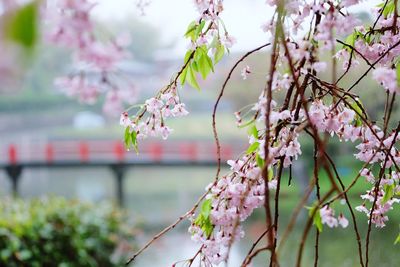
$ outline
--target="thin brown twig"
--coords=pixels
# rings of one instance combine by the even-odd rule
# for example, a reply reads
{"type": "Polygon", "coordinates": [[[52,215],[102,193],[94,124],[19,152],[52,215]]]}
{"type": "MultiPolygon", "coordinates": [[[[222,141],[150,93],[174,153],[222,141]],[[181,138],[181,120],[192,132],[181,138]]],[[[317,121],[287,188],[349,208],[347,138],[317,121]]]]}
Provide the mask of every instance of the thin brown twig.
{"type": "Polygon", "coordinates": [[[128,265],[135,260],[137,256],[138,256],[145,250],[154,242],[168,232],[173,229],[181,222],[186,218],[191,215],[192,215],[199,205],[201,201],[205,198],[209,191],[207,191],[202,195],[191,209],[187,212],[181,216],[172,224],[168,226],[161,231],[157,234],[150,240],[140,249],[131,257],[129,258],[125,264],[126,265],[128,265]]]}
{"type": "Polygon", "coordinates": [[[301,211],[304,207],[307,202],[309,197],[311,194],[315,184],[315,179],[311,179],[306,191],[305,192],[302,199],[300,200],[292,213],[292,215],[289,221],[288,225],[285,230],[280,241],[277,251],[277,255],[280,252],[294,227],[296,223],[296,221],[301,211]]]}
{"type": "MultiPolygon", "coordinates": [[[[309,231],[310,230],[313,223],[313,218],[315,214],[319,209],[315,208],[314,207],[313,211],[307,221],[302,236],[297,254],[296,267],[300,267],[305,244],[309,231]]],[[[322,200],[317,203],[317,207],[322,203],[335,191],[332,187],[321,199],[322,200]]]]}
{"type": "Polygon", "coordinates": [[[213,108],[212,119],[212,126],[214,137],[215,142],[217,150],[217,166],[216,179],[218,179],[220,173],[221,167],[221,148],[216,125],[216,117],[217,109],[221,99],[222,99],[226,87],[228,83],[231,78],[232,74],[239,64],[252,54],[270,45],[270,43],[268,43],[260,46],[248,52],[241,57],[234,65],[229,72],[223,84],[219,94],[213,108]]]}
{"type": "MultiPolygon", "coordinates": [[[[374,67],[365,56],[353,46],[342,41],[338,39],[336,39],[336,41],[344,46],[349,47],[347,48],[353,49],[351,50],[355,52],[360,56],[361,56],[364,61],[371,67],[374,69],[375,69],[375,65],[374,67]]],[[[349,66],[351,65],[349,62],[349,66]]]]}
{"type": "Polygon", "coordinates": [[[250,249],[242,263],[241,267],[242,267],[246,266],[247,260],[248,262],[248,257],[252,254],[255,248],[262,239],[273,227],[273,225],[272,225],[264,231],[252,245],[250,249]]]}
{"type": "Polygon", "coordinates": [[[384,162],[380,170],[379,177],[378,181],[375,183],[375,187],[374,188],[375,194],[371,209],[369,216],[369,220],[367,233],[366,242],[366,249],[365,254],[366,262],[365,267],[368,267],[369,261],[369,253],[370,235],[371,231],[373,214],[377,200],[378,196],[379,187],[385,172],[385,169],[389,156],[388,156],[391,152],[392,147],[393,147],[396,142],[397,136],[399,134],[400,130],[400,122],[399,122],[393,139],[390,146],[388,151],[386,154],[384,162]]]}
{"type": "MultiPolygon", "coordinates": [[[[316,193],[317,199],[319,202],[321,198],[320,193],[319,174],[318,172],[319,170],[318,160],[319,156],[319,150],[317,141],[314,138],[314,155],[313,153],[314,165],[313,172],[314,178],[316,182],[316,193]]],[[[319,237],[320,233],[318,228],[316,228],[315,243],[315,250],[314,267],[318,267],[319,249],[319,237]]]]}
{"type": "Polygon", "coordinates": [[[242,267],[246,267],[247,266],[251,263],[252,259],[256,257],[260,252],[268,250],[271,250],[271,247],[270,246],[267,246],[260,248],[256,250],[252,253],[246,257],[244,264],[242,264],[242,267]]]}
{"type": "Polygon", "coordinates": [[[345,187],[340,177],[334,162],[330,156],[325,152],[324,156],[327,158],[330,163],[339,182],[341,186],[343,194],[352,217],[353,225],[356,236],[357,243],[359,256],[360,264],[363,267],[364,267],[363,259],[362,254],[362,249],[360,233],[359,232],[355,215],[346,192],[345,191],[345,187]]]}
{"type": "MultiPolygon", "coordinates": [[[[276,32],[272,50],[269,76],[264,92],[267,99],[265,110],[265,124],[266,130],[264,146],[264,157],[267,161],[269,158],[270,129],[270,115],[272,96],[272,89],[273,75],[276,69],[278,42],[278,37],[276,32]]],[[[262,176],[264,180],[264,207],[266,218],[266,227],[270,227],[272,224],[272,220],[270,204],[270,196],[269,187],[268,170],[269,164],[265,164],[262,170],[262,176]]],[[[274,236],[277,234],[273,231],[269,231],[267,235],[267,246],[272,246],[274,242],[274,236]]],[[[276,256],[274,251],[271,251],[270,266],[276,261],[276,256]]],[[[279,20],[280,16],[276,19],[279,20]]]]}

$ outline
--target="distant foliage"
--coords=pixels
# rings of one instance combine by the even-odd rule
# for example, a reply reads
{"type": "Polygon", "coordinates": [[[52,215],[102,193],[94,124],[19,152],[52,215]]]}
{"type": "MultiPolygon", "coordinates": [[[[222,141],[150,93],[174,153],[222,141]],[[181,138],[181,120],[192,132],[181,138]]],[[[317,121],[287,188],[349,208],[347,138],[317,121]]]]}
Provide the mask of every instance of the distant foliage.
{"type": "Polygon", "coordinates": [[[93,206],[75,201],[66,200],[62,198],[47,198],[38,200],[27,201],[8,199],[1,201],[0,206],[0,266],[58,266],[62,267],[73,266],[120,266],[125,251],[132,248],[127,245],[126,236],[132,236],[127,227],[122,224],[124,217],[123,213],[112,206],[105,204],[93,206]]]}

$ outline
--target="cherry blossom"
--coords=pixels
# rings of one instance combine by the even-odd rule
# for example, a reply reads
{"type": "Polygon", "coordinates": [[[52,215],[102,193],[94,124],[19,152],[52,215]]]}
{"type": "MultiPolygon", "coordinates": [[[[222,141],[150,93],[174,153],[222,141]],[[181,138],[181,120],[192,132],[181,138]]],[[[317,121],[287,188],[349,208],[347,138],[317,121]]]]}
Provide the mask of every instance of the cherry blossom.
{"type": "Polygon", "coordinates": [[[97,2],[70,0],[58,0],[48,4],[45,14],[47,19],[44,27],[49,29],[44,35],[50,42],[62,47],[67,47],[73,51],[73,60],[76,67],[80,69],[78,74],[71,74],[66,77],[62,77],[56,80],[56,86],[67,95],[71,97],[76,97],[82,102],[91,104],[97,101],[98,95],[108,91],[103,108],[104,112],[110,115],[114,115],[120,113],[124,108],[124,104],[133,104],[131,101],[121,95],[126,95],[126,91],[132,91],[129,95],[137,95],[137,88],[133,86],[131,81],[125,78],[119,77],[117,72],[118,64],[130,58],[130,55],[125,48],[130,44],[130,37],[125,33],[110,40],[106,41],[100,41],[94,33],[95,26],[91,19],[91,13],[97,2]],[[97,80],[87,78],[88,73],[96,73],[97,80]],[[119,90],[124,91],[119,94],[119,90]]]}
{"type": "Polygon", "coordinates": [[[340,214],[338,218],[338,222],[339,224],[342,228],[346,228],[347,227],[349,223],[347,219],[342,215],[344,214],[340,214]]]}
{"type": "Polygon", "coordinates": [[[400,90],[397,84],[398,84],[395,70],[383,67],[379,67],[373,71],[373,79],[377,81],[380,84],[387,90],[392,93],[400,93],[400,90]]]}
{"type": "Polygon", "coordinates": [[[250,68],[248,65],[246,67],[242,69],[241,74],[241,75],[244,81],[245,80],[246,80],[249,74],[251,73],[250,68]]]}
{"type": "Polygon", "coordinates": [[[334,217],[334,210],[327,206],[325,206],[319,210],[320,213],[322,224],[326,224],[327,226],[331,228],[339,226],[338,225],[338,219],[334,217]]]}
{"type": "MultiPolygon", "coordinates": [[[[372,23],[358,21],[352,7],[361,4],[361,0],[326,1],[294,0],[281,1],[266,0],[266,7],[274,11],[261,27],[270,43],[267,54],[270,58],[265,76],[266,82],[255,102],[234,113],[237,125],[247,130],[247,149],[237,157],[227,161],[231,169],[223,174],[219,165],[216,180],[207,187],[203,199],[177,221],[189,218],[192,240],[200,245],[196,256],[204,266],[215,266],[228,259],[231,245],[245,236],[242,224],[257,208],[263,207],[267,216],[267,227],[272,227],[267,236],[272,266],[278,266],[275,239],[280,243],[280,224],[274,225],[271,213],[278,215],[279,208],[271,211],[270,207],[281,199],[280,193],[282,173],[292,174],[292,167],[295,161],[306,157],[303,140],[308,137],[313,143],[314,157],[311,161],[316,171],[326,170],[329,177],[338,179],[342,188],[337,187],[336,180],[328,182],[332,190],[319,190],[320,185],[327,186],[314,176],[309,179],[317,190],[317,201],[313,204],[317,213],[313,215],[314,224],[320,229],[315,220],[321,219],[322,226],[348,228],[349,222],[342,212],[336,217],[334,208],[337,202],[344,203],[351,207],[346,195],[353,185],[342,179],[325,145],[331,140],[348,144],[355,159],[363,164],[362,169],[356,169],[354,183],[364,183],[369,189],[359,197],[355,210],[366,215],[365,221],[380,229],[390,221],[390,212],[399,201],[400,175],[399,127],[393,128],[399,118],[394,118],[395,96],[400,93],[399,76],[400,35],[399,30],[400,21],[394,1],[384,1],[372,11],[372,23]],[[372,121],[357,92],[363,90],[360,81],[373,80],[387,96],[383,120],[372,121]],[[346,79],[351,70],[359,76],[349,88],[346,79]],[[331,192],[321,198],[326,191],[331,192]]],[[[224,9],[223,0],[193,0],[198,13],[184,34],[188,41],[188,48],[181,67],[171,77],[171,81],[142,103],[137,104],[138,89],[131,80],[119,73],[119,65],[125,61],[134,59],[127,51],[131,38],[123,33],[104,40],[95,33],[91,14],[99,3],[86,0],[58,0],[48,2],[43,11],[44,20],[42,26],[46,40],[71,52],[75,71],[55,79],[55,86],[65,94],[87,104],[94,104],[101,95],[105,95],[104,112],[120,115],[120,124],[125,130],[125,143],[137,149],[138,141],[150,137],[168,138],[173,131],[168,124],[169,120],[188,115],[187,107],[179,96],[179,90],[186,84],[198,89],[197,75],[206,78],[208,74],[237,41],[220,16],[224,9]]],[[[0,61],[0,82],[15,79],[17,70],[13,63],[20,53],[1,38],[0,48],[6,52],[0,61]]],[[[242,78],[246,80],[251,71],[245,56],[238,63],[243,61],[242,78]]],[[[12,1],[3,1],[4,13],[19,7],[12,1]]],[[[141,8],[148,5],[148,1],[137,1],[141,8]]],[[[216,144],[220,147],[216,128],[214,128],[216,144]]],[[[369,226],[365,249],[368,248],[370,230],[369,226]]],[[[360,252],[365,247],[358,242],[360,252]]],[[[319,248],[317,237],[315,247],[319,248]]],[[[305,201],[302,206],[311,204],[305,201]]]]}

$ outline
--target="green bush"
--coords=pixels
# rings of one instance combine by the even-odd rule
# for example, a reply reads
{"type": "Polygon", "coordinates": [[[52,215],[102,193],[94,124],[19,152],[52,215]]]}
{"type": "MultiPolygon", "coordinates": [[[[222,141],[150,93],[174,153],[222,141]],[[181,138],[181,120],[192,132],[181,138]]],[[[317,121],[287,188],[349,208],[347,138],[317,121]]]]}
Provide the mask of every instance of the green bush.
{"type": "Polygon", "coordinates": [[[120,266],[127,251],[132,249],[128,244],[132,241],[125,238],[133,235],[123,222],[127,219],[123,213],[111,205],[105,203],[95,206],[72,200],[52,197],[27,201],[15,199],[6,199],[0,202],[0,266],[57,266],[61,267],[84,266],[120,266]]]}

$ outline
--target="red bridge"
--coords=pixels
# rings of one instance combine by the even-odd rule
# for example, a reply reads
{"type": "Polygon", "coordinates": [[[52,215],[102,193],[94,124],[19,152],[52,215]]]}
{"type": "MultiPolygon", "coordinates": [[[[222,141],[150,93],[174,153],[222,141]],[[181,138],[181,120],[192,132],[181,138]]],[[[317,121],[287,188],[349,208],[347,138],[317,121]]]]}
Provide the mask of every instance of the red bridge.
{"type": "MultiPolygon", "coordinates": [[[[53,141],[44,143],[18,144],[11,144],[1,147],[0,145],[0,164],[13,164],[31,162],[40,162],[49,164],[70,161],[74,161],[84,163],[96,161],[121,162],[134,162],[138,160],[145,160],[157,162],[168,160],[193,161],[216,160],[216,147],[214,143],[209,141],[192,141],[144,142],[139,146],[140,156],[133,151],[127,151],[121,141],[109,140],[72,140],[66,141],[53,141]]],[[[221,157],[225,160],[229,159],[241,152],[245,148],[231,143],[223,143],[221,146],[221,157]]]]}
{"type": "MultiPolygon", "coordinates": [[[[92,167],[107,166],[112,169],[116,180],[117,195],[119,204],[123,205],[124,201],[123,182],[126,169],[138,166],[216,166],[216,147],[214,143],[209,141],[193,141],[143,142],[139,147],[140,154],[139,155],[132,151],[127,151],[120,140],[59,140],[43,143],[34,143],[26,145],[14,144],[9,144],[0,148],[0,168],[5,170],[12,184],[13,195],[18,195],[18,186],[21,175],[25,168],[46,168],[69,167],[92,167]]],[[[227,160],[233,158],[246,148],[235,143],[237,142],[221,143],[221,155],[222,163],[225,164],[227,160]]]]}

